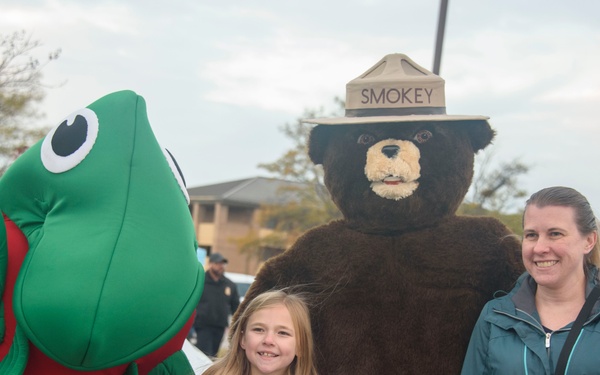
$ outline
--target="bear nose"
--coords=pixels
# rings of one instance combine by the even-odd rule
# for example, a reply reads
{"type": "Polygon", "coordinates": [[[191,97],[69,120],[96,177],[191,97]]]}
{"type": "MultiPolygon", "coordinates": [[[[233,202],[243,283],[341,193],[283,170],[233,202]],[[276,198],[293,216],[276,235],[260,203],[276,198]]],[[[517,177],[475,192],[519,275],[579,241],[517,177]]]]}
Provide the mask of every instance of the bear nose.
{"type": "Polygon", "coordinates": [[[382,148],[382,153],[388,157],[388,158],[392,158],[396,156],[398,153],[400,149],[401,148],[397,145],[387,145],[382,148]]]}

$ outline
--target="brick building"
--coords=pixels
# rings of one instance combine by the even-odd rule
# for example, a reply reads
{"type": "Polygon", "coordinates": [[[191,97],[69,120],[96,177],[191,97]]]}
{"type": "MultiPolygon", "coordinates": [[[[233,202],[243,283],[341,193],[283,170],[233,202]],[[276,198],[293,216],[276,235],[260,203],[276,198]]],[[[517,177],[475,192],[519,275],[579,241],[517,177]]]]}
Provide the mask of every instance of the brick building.
{"type": "Polygon", "coordinates": [[[241,254],[234,240],[245,236],[252,231],[257,231],[260,236],[268,234],[270,229],[261,226],[260,221],[261,204],[276,204],[290,198],[281,193],[281,187],[297,184],[292,182],[273,178],[255,177],[253,178],[232,181],[209,185],[187,188],[190,198],[190,207],[199,246],[207,250],[207,254],[218,252],[224,255],[229,261],[227,271],[240,273],[255,274],[261,264],[267,258],[283,251],[285,249],[273,249],[265,253],[264,259],[255,259],[241,254]]]}

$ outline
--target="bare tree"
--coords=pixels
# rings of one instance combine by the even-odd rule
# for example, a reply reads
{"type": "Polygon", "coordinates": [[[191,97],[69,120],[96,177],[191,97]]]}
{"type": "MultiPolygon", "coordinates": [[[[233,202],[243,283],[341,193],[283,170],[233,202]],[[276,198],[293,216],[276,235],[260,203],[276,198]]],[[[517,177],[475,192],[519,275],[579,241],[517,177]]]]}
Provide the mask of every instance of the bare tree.
{"type": "Polygon", "coordinates": [[[41,59],[34,56],[34,51],[43,45],[38,41],[32,40],[30,35],[24,31],[20,31],[7,35],[0,34],[0,175],[4,172],[7,166],[11,162],[45,133],[47,129],[34,128],[29,125],[30,121],[41,116],[35,105],[44,99],[46,86],[42,83],[42,70],[50,62],[55,60],[60,56],[61,50],[57,49],[48,53],[47,58],[41,59]]]}
{"type": "Polygon", "coordinates": [[[323,224],[335,219],[341,218],[341,213],[332,201],[323,181],[324,176],[322,167],[313,164],[308,154],[308,143],[312,125],[303,122],[304,119],[338,115],[340,110],[344,108],[344,102],[336,97],[334,101],[339,109],[330,114],[325,114],[325,109],[305,109],[304,113],[293,124],[287,123],[279,129],[293,142],[293,146],[274,162],[259,164],[259,168],[264,169],[276,177],[294,183],[282,187],[278,193],[287,199],[281,199],[286,203],[265,205],[261,209],[261,226],[273,230],[267,235],[259,235],[258,230],[250,233],[246,236],[233,240],[243,254],[249,258],[253,257],[261,261],[284,250],[291,244],[305,231],[315,226],[323,224]]]}
{"type": "Polygon", "coordinates": [[[305,109],[304,114],[292,124],[286,124],[280,129],[293,143],[293,147],[273,163],[259,164],[259,167],[264,169],[282,179],[301,183],[293,187],[287,188],[287,194],[292,188],[299,199],[303,218],[314,218],[305,222],[308,227],[340,217],[340,213],[333,203],[323,181],[324,176],[322,166],[313,164],[308,154],[308,143],[311,129],[313,125],[302,122],[303,119],[331,116],[338,116],[344,107],[344,101],[337,97],[333,100],[337,109],[326,115],[324,109],[305,109]],[[313,221],[315,218],[317,223],[313,221]]]}
{"type": "Polygon", "coordinates": [[[495,211],[501,213],[507,211],[517,199],[525,197],[527,193],[524,189],[520,188],[519,182],[519,178],[529,172],[530,166],[524,163],[517,157],[507,162],[500,163],[495,169],[491,169],[491,165],[494,158],[494,151],[489,151],[484,153],[478,168],[479,172],[475,177],[471,186],[471,191],[470,198],[465,201],[468,203],[474,204],[482,209],[489,211],[495,211]]]}

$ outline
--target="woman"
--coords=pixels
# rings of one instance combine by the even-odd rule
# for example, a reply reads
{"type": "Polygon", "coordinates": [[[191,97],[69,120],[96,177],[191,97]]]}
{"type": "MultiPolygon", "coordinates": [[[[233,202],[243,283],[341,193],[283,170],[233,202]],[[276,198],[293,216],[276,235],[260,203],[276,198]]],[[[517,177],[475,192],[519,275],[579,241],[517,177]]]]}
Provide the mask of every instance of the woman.
{"type": "Polygon", "coordinates": [[[230,349],[227,354],[204,372],[205,375],[277,375],[281,374],[290,375],[317,375],[313,361],[313,339],[308,309],[302,297],[279,290],[262,293],[254,298],[248,305],[237,321],[231,328],[230,349]]]}
{"type": "MultiPolygon", "coordinates": [[[[533,194],[526,204],[523,220],[522,258],[527,271],[519,278],[515,287],[508,295],[492,300],[486,304],[474,329],[463,366],[462,374],[554,374],[558,358],[572,325],[592,288],[598,284],[598,268],[600,264],[600,249],[596,219],[586,198],[574,189],[563,187],[550,187],[533,194]]],[[[586,320],[581,334],[572,349],[566,370],[566,374],[600,374],[600,303],[597,302],[586,320]]]]}

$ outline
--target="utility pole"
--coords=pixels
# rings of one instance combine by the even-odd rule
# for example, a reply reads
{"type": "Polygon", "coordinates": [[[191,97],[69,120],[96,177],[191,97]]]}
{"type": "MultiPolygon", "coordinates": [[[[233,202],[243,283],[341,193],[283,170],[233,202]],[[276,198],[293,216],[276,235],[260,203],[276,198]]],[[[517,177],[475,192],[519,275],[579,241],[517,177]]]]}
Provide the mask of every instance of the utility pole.
{"type": "Polygon", "coordinates": [[[436,41],[434,61],[433,68],[433,74],[439,75],[440,70],[442,49],[445,30],[446,17],[447,13],[448,1],[450,0],[441,0],[438,24],[437,37],[436,41]]]}

